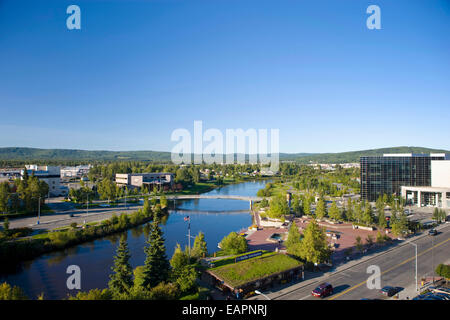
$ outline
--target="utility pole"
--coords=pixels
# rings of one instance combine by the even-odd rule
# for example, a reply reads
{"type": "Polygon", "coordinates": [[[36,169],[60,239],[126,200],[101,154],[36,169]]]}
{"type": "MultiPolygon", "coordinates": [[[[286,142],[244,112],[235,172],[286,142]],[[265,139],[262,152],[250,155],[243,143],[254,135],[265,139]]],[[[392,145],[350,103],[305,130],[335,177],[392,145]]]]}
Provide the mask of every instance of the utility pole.
{"type": "Polygon", "coordinates": [[[86,216],[88,216],[88,212],[89,198],[89,193],[87,193],[87,205],[86,216]]]}
{"type": "Polygon", "coordinates": [[[40,201],[41,197],[39,195],[38,202],[38,219],[37,224],[40,224],[40,201]]]}

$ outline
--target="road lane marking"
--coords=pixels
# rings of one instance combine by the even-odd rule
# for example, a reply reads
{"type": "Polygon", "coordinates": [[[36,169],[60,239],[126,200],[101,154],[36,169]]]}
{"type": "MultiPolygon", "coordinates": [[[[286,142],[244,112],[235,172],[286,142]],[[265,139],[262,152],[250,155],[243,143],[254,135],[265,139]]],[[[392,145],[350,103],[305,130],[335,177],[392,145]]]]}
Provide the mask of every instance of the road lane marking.
{"type": "MultiPolygon", "coordinates": [[[[357,288],[366,283],[367,280],[364,281],[342,292],[327,299],[328,300],[333,300],[357,288]]],[[[400,263],[381,273],[381,275],[391,271],[396,268],[415,259],[415,256],[412,257],[407,259],[400,263]]],[[[450,240],[450,238],[447,239],[439,243],[434,246],[429,248],[417,255],[417,257],[418,257],[443,244],[450,240]]]]}

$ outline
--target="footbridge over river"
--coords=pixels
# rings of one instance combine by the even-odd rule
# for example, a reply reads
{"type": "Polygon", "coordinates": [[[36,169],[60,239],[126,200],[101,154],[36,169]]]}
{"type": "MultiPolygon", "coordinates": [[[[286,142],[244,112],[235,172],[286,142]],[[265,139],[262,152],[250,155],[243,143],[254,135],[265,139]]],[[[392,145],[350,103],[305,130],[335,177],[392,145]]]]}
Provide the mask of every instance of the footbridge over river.
{"type": "MultiPolygon", "coordinates": [[[[253,202],[259,202],[263,200],[263,197],[251,196],[227,195],[204,195],[200,194],[198,195],[170,195],[166,196],[167,200],[182,200],[203,199],[225,199],[236,200],[249,201],[250,207],[251,210],[253,206],[253,202]]],[[[155,197],[159,199],[159,196],[155,197]]]]}

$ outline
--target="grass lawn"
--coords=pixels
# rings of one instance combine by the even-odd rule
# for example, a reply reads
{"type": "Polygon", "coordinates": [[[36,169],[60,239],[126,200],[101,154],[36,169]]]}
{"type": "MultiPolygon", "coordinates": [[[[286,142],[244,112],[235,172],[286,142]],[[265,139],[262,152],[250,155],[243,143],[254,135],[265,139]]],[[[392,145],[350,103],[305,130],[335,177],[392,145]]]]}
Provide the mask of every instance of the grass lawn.
{"type": "Polygon", "coordinates": [[[239,286],[251,281],[266,277],[272,274],[300,266],[302,263],[295,259],[284,254],[275,253],[261,257],[248,260],[233,264],[229,264],[211,269],[209,270],[226,282],[234,287],[239,286]]]}

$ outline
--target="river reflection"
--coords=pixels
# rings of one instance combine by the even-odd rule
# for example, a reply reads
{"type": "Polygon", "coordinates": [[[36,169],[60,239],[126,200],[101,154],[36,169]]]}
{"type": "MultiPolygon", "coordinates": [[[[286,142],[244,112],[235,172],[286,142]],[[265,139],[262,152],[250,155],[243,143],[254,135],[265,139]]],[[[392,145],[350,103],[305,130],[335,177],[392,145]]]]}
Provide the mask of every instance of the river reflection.
{"type": "MultiPolygon", "coordinates": [[[[30,298],[35,298],[43,292],[46,299],[61,299],[66,298],[68,294],[76,294],[76,290],[67,290],[66,283],[69,274],[65,273],[69,265],[78,265],[81,270],[81,290],[86,291],[95,288],[105,288],[108,283],[114,256],[121,234],[114,234],[94,241],[42,256],[36,259],[22,263],[16,270],[12,270],[9,274],[0,276],[0,281],[6,281],[12,285],[19,285],[30,298]]],[[[183,220],[188,214],[191,224],[191,235],[195,237],[200,231],[204,231],[209,253],[218,250],[217,246],[223,237],[232,231],[238,231],[252,225],[252,217],[249,213],[249,205],[248,201],[216,199],[177,200],[179,201],[172,205],[168,215],[161,223],[168,259],[172,256],[177,242],[183,248],[188,244],[187,231],[187,223],[183,220]]],[[[125,232],[131,255],[131,263],[133,268],[144,263],[145,257],[144,248],[150,232],[149,224],[136,227],[125,232]]],[[[208,194],[216,194],[250,196],[255,196],[258,190],[264,187],[265,181],[254,181],[239,184],[226,186],[212,191],[208,194]]]]}

